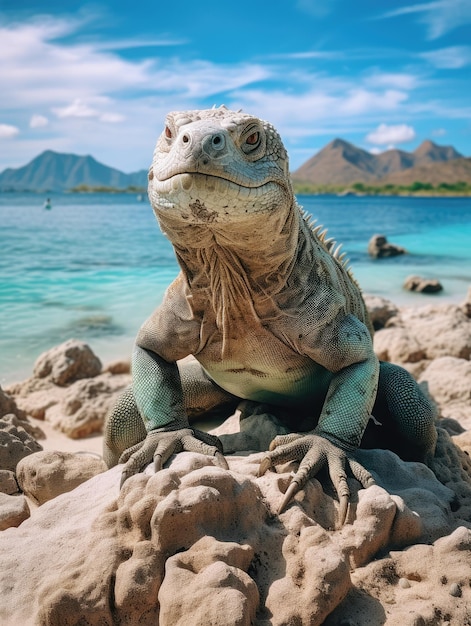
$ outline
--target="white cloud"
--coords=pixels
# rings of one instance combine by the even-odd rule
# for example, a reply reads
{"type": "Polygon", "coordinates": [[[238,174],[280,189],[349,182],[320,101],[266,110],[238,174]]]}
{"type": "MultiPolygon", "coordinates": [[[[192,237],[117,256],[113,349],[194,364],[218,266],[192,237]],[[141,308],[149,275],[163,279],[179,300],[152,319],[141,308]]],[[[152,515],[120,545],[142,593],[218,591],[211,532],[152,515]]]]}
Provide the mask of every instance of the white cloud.
{"type": "Polygon", "coordinates": [[[420,56],[439,69],[459,69],[467,65],[471,64],[471,47],[467,46],[454,46],[423,53],[420,56]]]}
{"type": "Polygon", "coordinates": [[[458,27],[471,23],[471,3],[467,0],[438,0],[431,2],[423,3],[402,7],[386,13],[380,16],[380,18],[389,18],[409,14],[419,14],[421,22],[425,24],[428,30],[428,38],[433,40],[439,38],[458,27]]]}
{"type": "Polygon", "coordinates": [[[7,124],[0,124],[0,139],[9,139],[14,137],[19,134],[19,130],[20,129],[15,126],[7,124]]]}
{"type": "Polygon", "coordinates": [[[29,124],[30,128],[39,128],[47,126],[49,122],[48,118],[42,115],[37,114],[33,114],[30,120],[29,124]]]}
{"type": "Polygon", "coordinates": [[[104,114],[100,116],[100,120],[107,123],[119,123],[123,121],[127,118],[123,115],[118,113],[104,113],[104,114]]]}
{"type": "Polygon", "coordinates": [[[76,99],[70,104],[64,107],[53,107],[53,112],[60,118],[95,118],[106,123],[118,123],[125,120],[126,116],[120,113],[106,111],[102,113],[98,107],[109,106],[110,102],[109,99],[97,97],[91,100],[95,103],[95,107],[80,99],[76,99]]]}
{"type": "Polygon", "coordinates": [[[414,130],[412,127],[405,124],[394,125],[380,124],[377,128],[366,136],[366,140],[370,143],[381,145],[393,145],[398,143],[402,143],[410,141],[414,139],[416,135],[414,130]]]}
{"type": "Polygon", "coordinates": [[[74,117],[81,118],[94,117],[98,117],[99,113],[80,99],[76,98],[69,106],[53,108],[53,112],[60,118],[74,117]]]}
{"type": "Polygon", "coordinates": [[[271,121],[276,125],[287,124],[293,127],[293,115],[297,122],[303,126],[307,123],[323,122],[327,120],[338,125],[340,120],[362,119],[366,114],[370,120],[372,116],[382,115],[386,112],[396,112],[408,98],[407,93],[396,90],[375,90],[353,86],[346,83],[336,83],[328,80],[324,82],[312,76],[306,83],[317,83],[318,88],[302,93],[288,93],[284,91],[271,91],[269,99],[265,90],[246,90],[235,93],[231,104],[235,109],[241,106],[246,110],[271,121]]]}
{"type": "Polygon", "coordinates": [[[375,73],[366,79],[366,84],[372,87],[388,87],[403,90],[412,90],[418,86],[419,80],[417,76],[407,73],[387,73],[375,73]]]}

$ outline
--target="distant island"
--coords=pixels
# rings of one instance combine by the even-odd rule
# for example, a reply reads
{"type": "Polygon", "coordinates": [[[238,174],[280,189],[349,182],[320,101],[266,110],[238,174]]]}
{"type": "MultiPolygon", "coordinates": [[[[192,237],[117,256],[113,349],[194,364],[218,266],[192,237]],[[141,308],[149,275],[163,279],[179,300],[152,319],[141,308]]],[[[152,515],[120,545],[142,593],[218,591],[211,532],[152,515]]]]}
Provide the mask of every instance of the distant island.
{"type": "Polygon", "coordinates": [[[75,192],[96,191],[121,192],[131,190],[142,193],[147,190],[147,170],[143,170],[130,174],[126,174],[114,168],[109,167],[99,162],[91,156],[82,156],[60,153],[50,150],[46,150],[26,165],[19,168],[9,168],[0,173],[0,191],[7,192],[19,191],[24,192],[39,192],[44,193],[77,191],[75,192]]]}
{"type": "Polygon", "coordinates": [[[307,161],[292,174],[295,191],[299,194],[326,193],[368,195],[471,195],[471,159],[464,157],[451,146],[440,146],[429,140],[424,141],[414,152],[391,149],[376,155],[355,146],[341,139],[335,139],[307,161]]]}
{"type": "MultiPolygon", "coordinates": [[[[429,140],[424,141],[414,152],[391,149],[379,154],[373,154],[341,139],[335,139],[293,172],[292,177],[295,193],[300,194],[377,195],[471,195],[471,158],[464,157],[451,146],[440,146],[429,140]]],[[[55,192],[88,193],[130,193],[145,194],[147,187],[147,169],[127,174],[99,162],[91,156],[80,156],[46,150],[23,167],[6,169],[0,173],[0,192],[36,192],[49,194],[55,192]]]]}
{"type": "Polygon", "coordinates": [[[104,186],[103,185],[93,186],[82,184],[67,190],[71,193],[132,193],[143,194],[147,193],[147,187],[140,187],[133,185],[131,185],[125,188],[120,188],[104,186]]]}

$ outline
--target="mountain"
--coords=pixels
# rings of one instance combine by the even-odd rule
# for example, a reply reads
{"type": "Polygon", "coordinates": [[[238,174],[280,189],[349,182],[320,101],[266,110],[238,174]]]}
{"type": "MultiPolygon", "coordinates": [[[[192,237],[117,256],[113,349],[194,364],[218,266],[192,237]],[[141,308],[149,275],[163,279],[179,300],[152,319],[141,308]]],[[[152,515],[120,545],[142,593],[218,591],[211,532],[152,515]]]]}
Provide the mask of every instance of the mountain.
{"type": "MultiPolygon", "coordinates": [[[[371,153],[341,139],[335,139],[291,174],[294,181],[318,185],[347,185],[357,182],[371,183],[380,182],[392,182],[391,177],[395,177],[396,184],[400,184],[401,176],[406,172],[410,173],[415,172],[412,182],[424,179],[416,177],[424,170],[428,176],[441,178],[440,172],[444,165],[463,160],[463,156],[450,146],[439,146],[429,140],[424,141],[414,152],[391,149],[377,155],[371,153]]],[[[457,182],[446,179],[442,179],[437,182],[457,182]]],[[[447,168],[446,172],[450,174],[453,166],[447,168]]],[[[466,166],[462,166],[462,171],[467,171],[466,166]]]]}
{"type": "Polygon", "coordinates": [[[352,144],[341,139],[335,139],[317,153],[292,174],[293,181],[308,182],[312,184],[348,184],[358,181],[367,182],[374,181],[377,177],[376,171],[377,165],[375,155],[356,147],[352,144]]]}
{"type": "Polygon", "coordinates": [[[57,191],[66,191],[81,185],[92,187],[108,187],[124,189],[130,186],[147,187],[147,171],[143,170],[130,174],[126,174],[114,168],[109,167],[97,161],[91,156],[79,156],[72,154],[65,154],[47,150],[35,158],[25,166],[18,168],[9,168],[0,173],[0,191],[39,191],[44,192],[57,191]]]}
{"type": "Polygon", "coordinates": [[[461,182],[466,182],[471,183],[471,158],[460,157],[446,162],[431,162],[422,164],[400,172],[393,173],[381,179],[381,184],[410,185],[417,181],[425,183],[429,183],[435,186],[441,183],[446,183],[451,184],[461,182]]]}

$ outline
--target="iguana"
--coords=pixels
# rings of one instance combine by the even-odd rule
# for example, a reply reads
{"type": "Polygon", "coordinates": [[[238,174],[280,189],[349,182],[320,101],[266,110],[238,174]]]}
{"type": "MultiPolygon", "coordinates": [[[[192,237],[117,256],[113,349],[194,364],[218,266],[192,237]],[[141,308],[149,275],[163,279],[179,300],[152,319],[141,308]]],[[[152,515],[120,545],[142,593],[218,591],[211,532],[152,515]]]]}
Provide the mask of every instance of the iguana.
{"type": "Polygon", "coordinates": [[[359,288],[335,244],[313,224],[296,202],[290,180],[287,153],[274,126],[245,113],[230,111],[224,106],[210,110],[173,112],[167,116],[164,130],[157,142],[149,175],[149,199],[161,228],[173,245],[181,272],[166,292],[163,301],[138,332],[132,359],[133,382],[107,418],[103,456],[109,466],[125,462],[121,481],[142,470],[153,458],[158,470],[175,451],[191,450],[213,455],[218,464],[227,467],[218,438],[189,427],[188,411],[207,408],[235,397],[288,408],[294,433],[275,437],[259,468],[261,475],[271,466],[293,460],[301,462],[283,499],[281,511],[300,488],[325,465],[340,499],[340,523],[344,523],[349,497],[347,469],[366,487],[374,482],[372,476],[353,457],[369,429],[380,434],[376,446],[394,449],[403,459],[428,460],[433,454],[436,442],[433,407],[410,375],[399,366],[378,362],[372,343],[373,329],[359,288]],[[179,369],[176,361],[192,354],[198,361],[179,369]],[[377,426],[366,427],[372,415],[377,426]]]}

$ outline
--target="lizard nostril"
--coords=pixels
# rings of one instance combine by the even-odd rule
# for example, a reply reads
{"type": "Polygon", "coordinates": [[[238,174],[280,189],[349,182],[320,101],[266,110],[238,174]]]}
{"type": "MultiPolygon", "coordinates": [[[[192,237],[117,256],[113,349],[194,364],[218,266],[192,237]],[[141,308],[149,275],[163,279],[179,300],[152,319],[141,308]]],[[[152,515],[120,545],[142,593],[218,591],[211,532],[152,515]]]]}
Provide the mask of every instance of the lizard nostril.
{"type": "Polygon", "coordinates": [[[219,151],[223,149],[225,145],[225,141],[223,135],[218,133],[213,136],[211,142],[213,149],[217,150],[219,151]]]}

